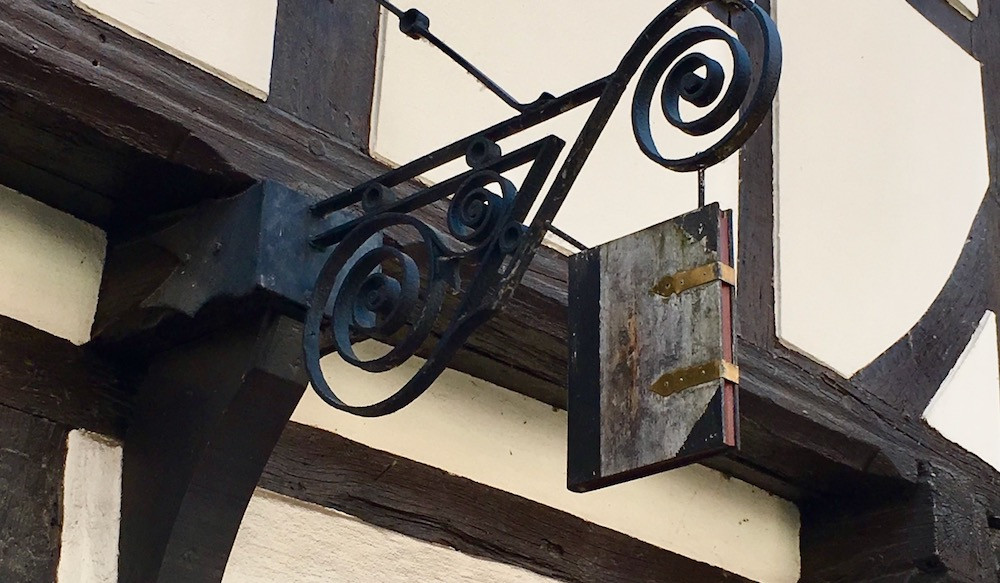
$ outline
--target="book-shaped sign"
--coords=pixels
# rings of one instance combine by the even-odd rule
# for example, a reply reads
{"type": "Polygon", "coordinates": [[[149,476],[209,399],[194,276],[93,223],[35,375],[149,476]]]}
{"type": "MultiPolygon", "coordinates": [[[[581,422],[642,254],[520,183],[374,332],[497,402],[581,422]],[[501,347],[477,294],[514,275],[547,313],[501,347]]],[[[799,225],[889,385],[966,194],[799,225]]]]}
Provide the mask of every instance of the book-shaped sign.
{"type": "Polygon", "coordinates": [[[732,257],[731,213],[714,204],[573,256],[570,261],[569,327],[570,331],[568,485],[572,491],[589,491],[685,465],[738,447],[737,367],[734,358],[733,310],[735,295],[735,274],[732,257]]]}

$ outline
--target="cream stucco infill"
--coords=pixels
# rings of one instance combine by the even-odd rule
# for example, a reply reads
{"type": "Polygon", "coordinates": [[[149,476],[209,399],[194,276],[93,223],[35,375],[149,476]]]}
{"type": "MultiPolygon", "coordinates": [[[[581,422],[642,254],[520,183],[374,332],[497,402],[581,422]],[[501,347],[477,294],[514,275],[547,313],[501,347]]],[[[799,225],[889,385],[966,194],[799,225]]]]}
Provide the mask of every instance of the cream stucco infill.
{"type": "Polygon", "coordinates": [[[258,489],[245,515],[228,564],[223,583],[535,583],[556,581],[517,567],[469,556],[449,548],[429,543],[370,525],[348,515],[258,489]]]}
{"type": "Polygon", "coordinates": [[[0,185],[0,274],[0,314],[81,345],[89,340],[97,303],[106,249],[106,236],[100,229],[0,185]]]}
{"type": "Polygon", "coordinates": [[[981,65],[907,2],[843,1],[833,11],[825,0],[778,0],[777,22],[784,45],[784,64],[778,96],[777,159],[778,237],[778,333],[782,341],[849,377],[876,358],[912,328],[938,295],[954,268],[989,184],[981,65]],[[944,102],[927,87],[948,87],[948,99],[944,102]]]}
{"type": "Polygon", "coordinates": [[[116,583],[118,579],[118,550],[121,501],[122,451],[121,445],[102,436],[75,429],[68,437],[63,499],[63,523],[59,566],[57,574],[57,583],[116,583]]]}
{"type": "MultiPolygon", "coordinates": [[[[362,419],[330,409],[310,389],[294,414],[292,420],[330,431],[381,450],[391,452],[548,505],[655,545],[765,583],[792,582],[799,580],[799,513],[794,505],[749,485],[698,465],[588,494],[572,494],[566,488],[566,414],[540,402],[455,371],[447,371],[424,396],[400,412],[384,418],[362,419]]],[[[414,371],[417,359],[389,373],[373,376],[348,366],[334,356],[323,361],[328,377],[350,403],[371,402],[398,388],[414,371]]],[[[369,343],[357,347],[362,357],[371,358],[379,346],[369,343]]]]}
{"type": "Polygon", "coordinates": [[[74,0],[75,4],[104,21],[179,58],[221,78],[240,89],[261,99],[266,99],[269,91],[278,0],[74,0]]]}
{"type": "Polygon", "coordinates": [[[1000,470],[1000,358],[998,352],[997,316],[991,311],[987,311],[970,341],[953,368],[924,412],[924,419],[948,439],[960,445],[1000,470]]]}

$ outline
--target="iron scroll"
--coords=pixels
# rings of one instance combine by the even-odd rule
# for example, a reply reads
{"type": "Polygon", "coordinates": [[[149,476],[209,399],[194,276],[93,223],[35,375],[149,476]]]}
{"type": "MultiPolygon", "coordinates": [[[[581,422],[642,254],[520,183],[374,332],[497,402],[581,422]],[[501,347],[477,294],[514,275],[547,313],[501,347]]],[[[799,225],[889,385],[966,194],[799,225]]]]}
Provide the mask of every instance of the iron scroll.
{"type": "MultiPolygon", "coordinates": [[[[643,153],[656,163],[676,172],[699,171],[718,163],[739,149],[766,117],[776,92],[781,68],[781,44],[771,17],[752,0],[730,0],[725,6],[752,14],[763,49],[755,60],[740,40],[718,26],[698,26],[682,31],[656,49],[689,13],[715,0],[679,0],[660,13],[634,43],[614,73],[557,97],[545,94],[532,104],[509,103],[520,114],[312,206],[311,212],[317,224],[336,211],[361,203],[362,217],[318,230],[311,239],[315,248],[332,251],[318,277],[305,320],[304,350],[307,369],[318,396],[334,407],[364,417],[391,414],[412,402],[432,384],[473,331],[495,314],[512,295],[629,84],[647,58],[632,103],[631,116],[635,137],[643,153]],[[346,404],[332,388],[319,366],[324,351],[333,349],[350,365],[375,373],[395,368],[423,349],[428,359],[399,391],[379,403],[357,406],[346,404]],[[504,155],[499,141],[595,100],[595,107],[530,221],[526,222],[566,143],[552,135],[504,155]],[[672,126],[688,135],[704,136],[737,121],[716,144],[688,158],[669,159],[658,151],[649,126],[658,88],[662,113],[672,126]],[[469,169],[459,175],[406,196],[397,196],[401,186],[418,176],[464,156],[469,169]],[[722,41],[730,48],[734,66],[727,85],[723,65],[693,48],[711,40],[722,41]],[[451,196],[445,219],[439,230],[408,213],[451,196]],[[352,343],[369,337],[385,340],[392,346],[384,356],[365,361],[355,353],[352,343]],[[390,231],[405,231],[418,243],[402,248],[372,238],[390,231]],[[683,120],[679,105],[682,101],[707,111],[695,120],[683,120]],[[518,189],[503,173],[528,165],[528,175],[518,189]],[[461,298],[447,322],[441,325],[445,298],[452,293],[461,298]]],[[[430,19],[392,8],[405,31],[415,21],[422,24],[412,36],[427,39],[430,19]]]]}

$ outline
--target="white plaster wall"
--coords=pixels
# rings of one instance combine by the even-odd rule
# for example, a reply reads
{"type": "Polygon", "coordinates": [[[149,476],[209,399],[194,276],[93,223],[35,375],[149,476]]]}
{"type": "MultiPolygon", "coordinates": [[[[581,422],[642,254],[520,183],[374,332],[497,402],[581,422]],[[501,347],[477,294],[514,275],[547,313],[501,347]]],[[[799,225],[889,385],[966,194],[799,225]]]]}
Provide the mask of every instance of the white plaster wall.
{"type": "MultiPolygon", "coordinates": [[[[642,30],[668,3],[661,0],[630,0],[624,10],[621,5],[601,0],[509,0],[502,2],[483,0],[424,0],[419,7],[431,17],[431,29],[519,99],[531,102],[544,91],[557,95],[612,73],[642,30]]],[[[372,142],[372,153],[397,164],[407,163],[453,141],[517,114],[427,42],[414,41],[399,32],[397,19],[383,15],[380,77],[376,89],[372,142]]],[[[589,245],[599,244],[663,221],[693,209],[697,203],[696,175],[672,173],[645,158],[634,141],[629,115],[634,83],[622,100],[555,223],[560,228],[589,245]]],[[[559,135],[571,146],[591,111],[589,105],[501,143],[506,152],[549,134],[559,135]]],[[[727,208],[736,208],[738,160],[733,158],[707,172],[707,198],[727,208]]],[[[693,154],[710,141],[687,137],[672,129],[654,106],[654,128],[661,151],[676,156],[693,154]]],[[[711,42],[702,48],[728,68],[732,64],[727,50],[711,42]]],[[[434,181],[453,176],[463,169],[459,163],[428,175],[434,181]]],[[[701,11],[688,18],[687,24],[719,23],[701,11]]]]}
{"type": "Polygon", "coordinates": [[[0,314],[29,324],[37,328],[79,344],[89,340],[96,308],[105,255],[106,239],[102,230],[4,187],[0,186],[0,300],[0,314]]]}
{"type": "Polygon", "coordinates": [[[222,78],[237,87],[262,99],[268,97],[277,7],[277,0],[73,0],[76,5],[126,32],[222,78]]]}
{"type": "Polygon", "coordinates": [[[519,568],[466,555],[447,547],[432,544],[370,525],[348,515],[258,489],[251,501],[237,538],[223,581],[227,583],[412,583],[541,583],[555,580],[519,568]]]}
{"type": "Polygon", "coordinates": [[[122,450],[120,445],[102,436],[79,430],[71,432],[68,437],[63,499],[63,522],[59,565],[57,575],[57,583],[116,583],[118,579],[118,552],[121,493],[122,450]]]}
{"type": "MultiPolygon", "coordinates": [[[[328,583],[408,582],[475,583],[540,583],[552,580],[522,569],[465,555],[452,549],[418,540],[367,524],[351,516],[258,489],[251,501],[237,537],[223,581],[227,583],[328,583]]],[[[75,430],[69,436],[64,484],[62,545],[57,577],[58,583],[116,583],[118,579],[118,559],[122,450],[121,445],[104,437],[75,430]]]]}
{"type": "MultiPolygon", "coordinates": [[[[566,414],[547,405],[455,371],[446,371],[427,393],[404,410],[382,419],[362,419],[328,408],[310,389],[293,415],[294,421],[331,431],[381,450],[391,452],[547,505],[683,555],[730,570],[757,581],[773,583],[799,580],[799,514],[794,505],[749,485],[698,465],[588,494],[571,494],[566,488],[566,414]]],[[[326,375],[349,402],[366,403],[388,395],[413,374],[418,358],[397,370],[374,377],[346,365],[335,356],[324,360],[326,375]]],[[[356,347],[363,357],[370,358],[380,348],[370,342],[356,347]]]]}
{"type": "Polygon", "coordinates": [[[845,0],[832,8],[825,0],[779,0],[776,19],[784,42],[785,65],[778,97],[778,200],[779,334],[784,341],[849,376],[881,354],[916,323],[939,292],[952,270],[988,184],[980,65],[904,1],[845,0]]]}
{"type": "Polygon", "coordinates": [[[989,310],[983,317],[975,333],[953,369],[943,383],[924,413],[924,419],[944,436],[967,449],[1000,470],[1000,358],[998,354],[997,316],[989,310]]]}

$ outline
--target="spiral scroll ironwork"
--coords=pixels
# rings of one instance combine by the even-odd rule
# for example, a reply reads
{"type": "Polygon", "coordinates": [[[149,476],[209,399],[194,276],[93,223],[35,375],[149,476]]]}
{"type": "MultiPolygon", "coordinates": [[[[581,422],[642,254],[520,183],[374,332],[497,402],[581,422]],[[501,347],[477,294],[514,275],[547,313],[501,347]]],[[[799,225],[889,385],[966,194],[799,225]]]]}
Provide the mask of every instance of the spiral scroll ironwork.
{"type": "MultiPolygon", "coordinates": [[[[742,41],[716,26],[700,26],[686,30],[671,39],[656,52],[640,76],[632,106],[632,121],[635,138],[644,154],[653,161],[671,170],[685,172],[703,169],[717,164],[740,148],[761,123],[769,110],[778,86],[781,66],[781,51],[773,21],[761,8],[752,3],[746,3],[758,26],[765,49],[759,70],[755,76],[751,58],[742,41]],[[672,126],[690,136],[704,136],[722,129],[729,121],[738,116],[736,124],[712,146],[690,157],[673,159],[665,158],[657,149],[651,130],[651,110],[657,87],[663,79],[660,97],[662,112],[672,126]],[[726,75],[723,65],[700,52],[689,52],[701,44],[713,40],[725,42],[732,56],[733,66],[728,87],[723,95],[726,75]],[[698,108],[712,108],[696,120],[684,121],[679,110],[682,99],[698,108]],[[753,76],[757,78],[756,89],[751,93],[753,76]]],[[[705,1],[688,4],[709,4],[705,1]]]]}
{"type": "Polygon", "coordinates": [[[364,216],[326,228],[311,237],[314,247],[333,250],[319,274],[306,318],[304,344],[306,367],[318,394],[334,407],[362,416],[386,415],[408,404],[430,386],[471,333],[503,306],[518,285],[539,246],[631,80],[639,75],[631,111],[634,134],[642,152],[653,161],[673,171],[701,170],[719,162],[740,148],[764,119],[776,91],[781,65],[781,46],[773,23],[767,13],[751,0],[727,0],[725,6],[752,15],[762,49],[753,55],[740,40],[719,27],[701,26],[686,29],[663,42],[688,14],[712,0],[678,0],[655,18],[630,49],[614,73],[565,94],[516,107],[520,114],[313,206],[315,220],[324,220],[330,213],[360,203],[364,216]],[[371,373],[390,371],[424,348],[428,359],[397,393],[375,404],[350,406],[338,397],[320,370],[320,356],[330,347],[348,363],[371,373]],[[504,156],[497,142],[594,100],[596,105],[528,225],[526,219],[554,167],[565,142],[552,135],[504,156]],[[658,151],[650,128],[656,91],[667,123],[688,136],[706,136],[737,120],[716,144],[687,158],[669,159],[658,151]],[[405,182],[464,156],[469,171],[405,197],[396,192],[405,182]],[[725,67],[695,48],[708,41],[723,41],[732,53],[733,65],[727,84],[725,67]],[[365,361],[354,352],[353,341],[374,337],[392,344],[386,355],[365,361]],[[437,202],[447,204],[442,232],[408,213],[437,202]],[[420,242],[402,249],[375,237],[393,228],[415,231],[420,242]],[[519,190],[503,173],[525,165],[531,165],[519,190]],[[681,114],[682,101],[708,111],[694,120],[685,120],[681,114]],[[461,296],[455,309],[445,309],[448,296],[461,296]],[[438,322],[446,312],[451,315],[447,324],[438,322]],[[463,286],[460,273],[468,278],[463,286]]]}
{"type": "Polygon", "coordinates": [[[337,247],[320,272],[306,318],[304,345],[307,368],[315,390],[328,403],[340,409],[364,416],[385,414],[409,403],[408,391],[402,391],[379,403],[367,406],[352,406],[341,400],[326,380],[320,368],[322,324],[334,292],[330,317],[330,335],[334,349],[348,363],[369,372],[384,372],[400,365],[412,356],[429,335],[440,313],[447,287],[439,258],[447,254],[447,249],[435,232],[420,220],[404,214],[388,213],[373,216],[354,229],[337,247]],[[364,252],[363,247],[374,236],[386,229],[398,226],[412,227],[420,235],[422,249],[430,259],[426,283],[421,295],[421,275],[416,262],[411,255],[397,248],[383,244],[364,252]],[[358,336],[384,338],[395,336],[405,328],[409,328],[386,355],[372,360],[361,360],[354,351],[352,339],[358,336]],[[388,275],[385,269],[387,262],[396,263],[398,276],[388,275]],[[343,281],[336,291],[335,286],[342,273],[343,281]]]}

